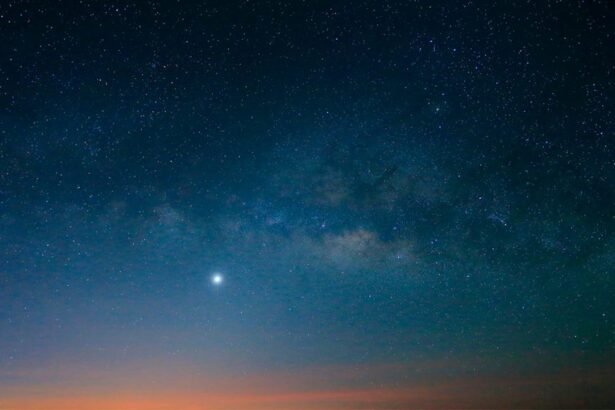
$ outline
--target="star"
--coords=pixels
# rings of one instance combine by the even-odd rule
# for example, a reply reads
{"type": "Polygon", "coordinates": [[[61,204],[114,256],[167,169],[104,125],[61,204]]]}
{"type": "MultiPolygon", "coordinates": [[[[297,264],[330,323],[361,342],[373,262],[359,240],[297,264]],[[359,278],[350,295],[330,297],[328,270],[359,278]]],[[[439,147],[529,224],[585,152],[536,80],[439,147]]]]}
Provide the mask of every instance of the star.
{"type": "Polygon", "coordinates": [[[220,286],[224,281],[224,277],[223,276],[221,273],[216,272],[211,276],[211,280],[212,284],[216,286],[220,286]]]}

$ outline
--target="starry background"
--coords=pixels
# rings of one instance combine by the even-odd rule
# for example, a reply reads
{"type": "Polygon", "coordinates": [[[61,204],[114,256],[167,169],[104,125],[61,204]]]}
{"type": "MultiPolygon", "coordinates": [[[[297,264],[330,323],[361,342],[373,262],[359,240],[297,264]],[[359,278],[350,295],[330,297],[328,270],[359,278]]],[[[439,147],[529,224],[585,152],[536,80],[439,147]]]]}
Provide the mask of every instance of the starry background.
{"type": "Polygon", "coordinates": [[[0,410],[123,410],[507,408],[613,408],[615,375],[614,98],[614,8],[611,2],[571,1],[359,1],[95,2],[7,0],[0,9],[0,410]],[[218,271],[225,281],[217,286],[210,278],[218,271]]]}

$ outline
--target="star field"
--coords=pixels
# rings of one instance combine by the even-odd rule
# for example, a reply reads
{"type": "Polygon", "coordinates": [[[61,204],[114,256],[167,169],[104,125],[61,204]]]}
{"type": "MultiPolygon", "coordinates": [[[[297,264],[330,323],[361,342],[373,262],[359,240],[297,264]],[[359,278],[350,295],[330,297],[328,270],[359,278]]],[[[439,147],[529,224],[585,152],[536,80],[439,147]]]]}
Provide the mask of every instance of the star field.
{"type": "Polygon", "coordinates": [[[614,77],[614,9],[609,1],[460,1],[265,1],[197,2],[176,0],[131,2],[6,1],[0,4],[0,293],[0,410],[176,410],[341,409],[613,408],[615,365],[614,77]]]}

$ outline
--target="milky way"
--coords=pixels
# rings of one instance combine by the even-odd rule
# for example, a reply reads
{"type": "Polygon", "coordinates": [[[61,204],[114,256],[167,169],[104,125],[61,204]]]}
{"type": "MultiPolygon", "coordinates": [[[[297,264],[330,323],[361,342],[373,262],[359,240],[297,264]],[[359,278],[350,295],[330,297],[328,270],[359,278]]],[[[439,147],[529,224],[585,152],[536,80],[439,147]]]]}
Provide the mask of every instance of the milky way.
{"type": "Polygon", "coordinates": [[[0,10],[0,410],[175,410],[340,409],[615,408],[615,317],[615,230],[614,11],[610,2],[426,1],[268,1],[185,2],[181,1],[67,2],[3,1],[0,10]]]}

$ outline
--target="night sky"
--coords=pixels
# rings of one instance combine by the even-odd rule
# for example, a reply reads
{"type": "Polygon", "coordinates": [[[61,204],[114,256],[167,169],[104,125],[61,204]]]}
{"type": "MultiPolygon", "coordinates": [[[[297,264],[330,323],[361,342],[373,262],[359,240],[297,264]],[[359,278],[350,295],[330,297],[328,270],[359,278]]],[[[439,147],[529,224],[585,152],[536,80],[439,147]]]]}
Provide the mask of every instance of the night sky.
{"type": "Polygon", "coordinates": [[[0,8],[0,410],[375,410],[518,408],[615,408],[615,45],[615,7],[610,1],[222,1],[4,1],[0,8]]]}

